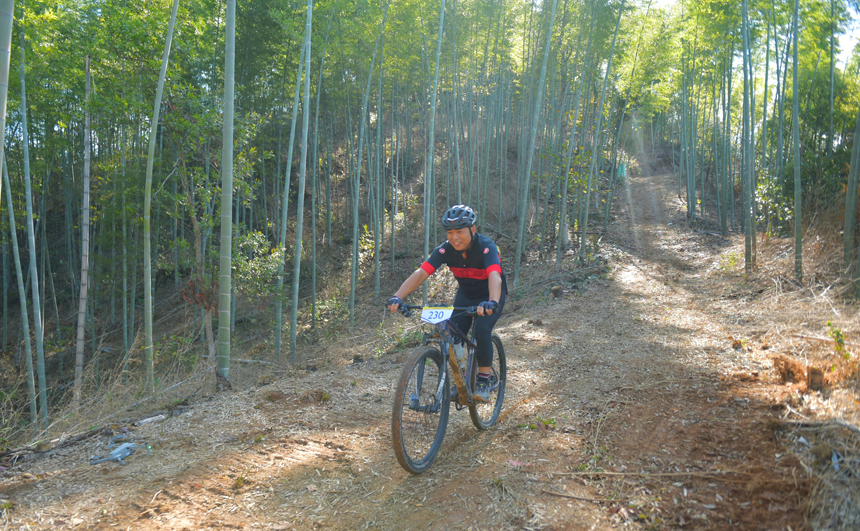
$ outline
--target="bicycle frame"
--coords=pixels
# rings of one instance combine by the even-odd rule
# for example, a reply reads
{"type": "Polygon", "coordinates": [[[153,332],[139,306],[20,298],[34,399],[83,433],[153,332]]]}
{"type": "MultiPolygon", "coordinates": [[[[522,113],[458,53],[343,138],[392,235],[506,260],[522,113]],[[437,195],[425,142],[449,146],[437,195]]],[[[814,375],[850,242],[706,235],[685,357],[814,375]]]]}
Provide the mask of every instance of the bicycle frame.
{"type": "MultiPolygon", "coordinates": [[[[475,361],[474,356],[476,345],[472,339],[458,329],[456,325],[449,320],[445,320],[434,325],[434,331],[429,333],[425,332],[422,344],[427,345],[435,342],[439,347],[440,352],[446,353],[453,380],[458,392],[458,400],[455,406],[459,411],[464,407],[473,406],[484,402],[475,399],[464,379],[463,374],[455,353],[453,340],[455,336],[460,338],[466,348],[470,349],[466,361],[465,374],[471,374],[472,366],[475,361]]],[[[444,387],[447,383],[447,373],[441,378],[437,387],[436,398],[432,411],[436,411],[440,407],[444,387]]],[[[406,316],[411,316],[411,310],[424,308],[424,306],[403,304],[399,310],[406,316]]],[[[467,313],[477,315],[477,307],[467,307],[461,308],[455,307],[454,310],[463,311],[467,313]]],[[[422,407],[415,404],[416,399],[413,395],[413,404],[410,408],[421,412],[422,407]]],[[[420,394],[420,388],[415,391],[420,394]]],[[[430,406],[422,406],[426,408],[430,406]]]]}

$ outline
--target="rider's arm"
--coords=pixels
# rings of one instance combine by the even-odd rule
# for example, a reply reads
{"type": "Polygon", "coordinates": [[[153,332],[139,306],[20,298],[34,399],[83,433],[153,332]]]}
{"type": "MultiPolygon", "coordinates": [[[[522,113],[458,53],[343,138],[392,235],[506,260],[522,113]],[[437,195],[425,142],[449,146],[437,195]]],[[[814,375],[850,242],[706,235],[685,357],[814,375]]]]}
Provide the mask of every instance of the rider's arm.
{"type": "MultiPolygon", "coordinates": [[[[395,293],[394,296],[403,299],[422,285],[425,280],[431,276],[424,269],[419,268],[409,276],[395,293]]],[[[390,305],[388,307],[393,314],[396,310],[397,311],[399,305],[390,305]]],[[[502,286],[500,282],[498,286],[502,286]]]]}
{"type": "Polygon", "coordinates": [[[498,303],[500,301],[502,286],[501,274],[496,271],[490,271],[488,281],[489,286],[490,300],[498,303]]]}
{"type": "MultiPolygon", "coordinates": [[[[488,277],[489,299],[490,301],[499,302],[501,296],[502,282],[500,273],[496,271],[491,271],[488,277]]],[[[477,308],[478,315],[484,316],[485,311],[481,306],[477,308]]],[[[492,310],[487,310],[486,315],[492,315],[492,310]]]]}

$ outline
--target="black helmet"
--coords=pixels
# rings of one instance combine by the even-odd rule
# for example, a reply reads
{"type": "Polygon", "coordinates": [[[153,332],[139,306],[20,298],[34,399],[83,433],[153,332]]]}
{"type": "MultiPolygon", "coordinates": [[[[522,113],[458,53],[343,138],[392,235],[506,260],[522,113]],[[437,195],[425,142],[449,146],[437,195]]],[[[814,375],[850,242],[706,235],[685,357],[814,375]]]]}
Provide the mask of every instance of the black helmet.
{"type": "Polygon", "coordinates": [[[442,219],[442,226],[447,230],[454,229],[458,229],[475,226],[477,215],[472,208],[466,205],[454,205],[445,212],[442,219]]]}

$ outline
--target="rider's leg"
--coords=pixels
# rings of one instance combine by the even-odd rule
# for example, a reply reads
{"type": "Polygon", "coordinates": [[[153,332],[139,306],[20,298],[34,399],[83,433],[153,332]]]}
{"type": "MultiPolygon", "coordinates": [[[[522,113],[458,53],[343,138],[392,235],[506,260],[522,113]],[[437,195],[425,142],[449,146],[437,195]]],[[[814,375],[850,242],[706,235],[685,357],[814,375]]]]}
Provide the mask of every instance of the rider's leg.
{"type": "Polygon", "coordinates": [[[506,298],[504,292],[500,298],[498,310],[493,312],[493,314],[488,316],[480,316],[475,319],[474,328],[474,336],[477,347],[476,350],[476,357],[478,364],[478,372],[487,374],[492,372],[492,361],[493,355],[492,332],[494,327],[501,315],[506,298]]]}
{"type": "MultiPolygon", "coordinates": [[[[455,312],[455,314],[449,319],[464,335],[468,335],[473,322],[473,317],[469,316],[464,313],[455,312]]],[[[460,307],[475,306],[481,301],[475,302],[463,295],[462,291],[458,290],[453,303],[453,306],[460,307]]]]}
{"type": "MultiPolygon", "coordinates": [[[[472,317],[462,314],[452,316],[450,320],[466,335],[473,325],[475,326],[474,339],[477,346],[476,355],[479,373],[490,373],[493,353],[492,340],[492,331],[502,312],[506,297],[504,293],[500,296],[499,309],[489,316],[472,317]]],[[[459,289],[452,304],[458,307],[475,306],[486,299],[471,299],[465,296],[459,289]]]]}

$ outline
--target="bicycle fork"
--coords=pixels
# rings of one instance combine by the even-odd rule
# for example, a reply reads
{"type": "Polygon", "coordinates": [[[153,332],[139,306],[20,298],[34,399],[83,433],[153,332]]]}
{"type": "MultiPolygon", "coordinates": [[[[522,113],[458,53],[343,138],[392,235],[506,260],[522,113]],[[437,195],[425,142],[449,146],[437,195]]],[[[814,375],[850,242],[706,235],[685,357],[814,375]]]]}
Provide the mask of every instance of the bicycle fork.
{"type": "Polygon", "coordinates": [[[435,398],[433,404],[421,405],[420,401],[421,391],[424,384],[424,365],[417,366],[416,384],[416,388],[410,397],[410,409],[419,412],[437,413],[441,408],[443,392],[446,384],[446,377],[447,371],[444,370],[444,364],[439,379],[434,396],[435,398]]]}

